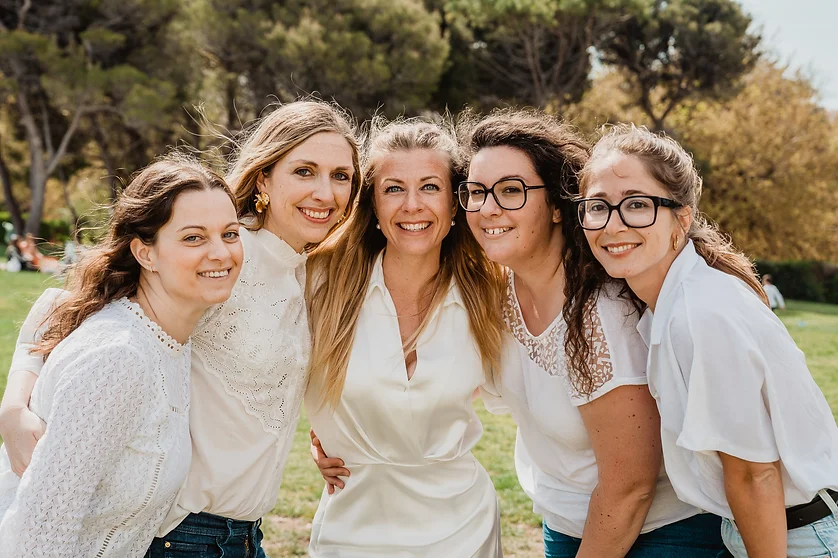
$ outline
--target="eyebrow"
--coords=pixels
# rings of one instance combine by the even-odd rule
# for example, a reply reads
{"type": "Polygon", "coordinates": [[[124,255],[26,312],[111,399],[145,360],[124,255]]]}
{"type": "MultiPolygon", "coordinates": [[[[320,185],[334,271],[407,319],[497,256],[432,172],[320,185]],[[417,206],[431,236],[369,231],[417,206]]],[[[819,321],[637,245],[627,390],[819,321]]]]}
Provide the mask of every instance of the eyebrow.
{"type": "MultiPolygon", "coordinates": [[[[313,161],[301,159],[290,161],[289,160],[289,164],[301,164],[310,166],[314,167],[318,167],[322,166],[313,161]]],[[[347,172],[348,171],[355,171],[350,167],[345,166],[341,166],[335,167],[335,170],[347,172]]]]}
{"type": "MultiPolygon", "coordinates": [[[[200,225],[187,225],[177,230],[179,231],[176,232],[180,232],[189,229],[198,229],[203,231],[207,231],[207,227],[200,225]]],[[[226,224],[223,228],[225,229],[235,225],[239,225],[238,221],[233,221],[226,224]]]]}
{"type": "MultiPolygon", "coordinates": [[[[623,198],[636,195],[642,195],[646,196],[653,195],[639,190],[630,189],[621,192],[620,194],[623,198]]],[[[601,191],[590,194],[588,197],[595,198],[607,198],[608,196],[605,192],[601,191]]]]}

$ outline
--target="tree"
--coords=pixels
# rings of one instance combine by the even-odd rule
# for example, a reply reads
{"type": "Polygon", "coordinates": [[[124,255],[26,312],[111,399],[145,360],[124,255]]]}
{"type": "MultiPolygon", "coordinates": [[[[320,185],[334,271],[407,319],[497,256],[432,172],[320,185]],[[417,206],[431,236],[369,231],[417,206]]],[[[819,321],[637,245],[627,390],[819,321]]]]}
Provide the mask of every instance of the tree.
{"type": "Polygon", "coordinates": [[[721,98],[734,92],[737,80],[753,67],[758,57],[759,35],[747,32],[752,20],[735,0],[646,0],[647,6],[612,28],[599,48],[602,61],[625,70],[634,86],[636,102],[650,118],[655,129],[662,130],[671,111],[688,100],[700,97],[721,98]]]}
{"type": "Polygon", "coordinates": [[[637,8],[638,2],[627,0],[447,0],[446,7],[453,23],[462,18],[472,31],[471,56],[477,69],[478,93],[483,104],[499,104],[502,100],[561,110],[568,103],[578,101],[590,85],[592,55],[612,27],[618,24],[637,8]]]}

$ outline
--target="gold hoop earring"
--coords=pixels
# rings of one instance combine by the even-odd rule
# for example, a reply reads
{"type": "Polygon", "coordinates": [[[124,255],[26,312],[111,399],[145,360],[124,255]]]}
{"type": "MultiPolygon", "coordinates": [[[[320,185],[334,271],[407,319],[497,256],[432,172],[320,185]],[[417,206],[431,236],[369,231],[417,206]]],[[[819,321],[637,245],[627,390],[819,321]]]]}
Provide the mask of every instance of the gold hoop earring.
{"type": "Polygon", "coordinates": [[[673,251],[677,251],[680,239],[676,236],[675,238],[674,236],[672,247],[673,247],[673,251]]]}
{"type": "Polygon", "coordinates": [[[255,208],[258,213],[263,213],[270,203],[270,198],[267,192],[258,192],[255,196],[255,208]]]}

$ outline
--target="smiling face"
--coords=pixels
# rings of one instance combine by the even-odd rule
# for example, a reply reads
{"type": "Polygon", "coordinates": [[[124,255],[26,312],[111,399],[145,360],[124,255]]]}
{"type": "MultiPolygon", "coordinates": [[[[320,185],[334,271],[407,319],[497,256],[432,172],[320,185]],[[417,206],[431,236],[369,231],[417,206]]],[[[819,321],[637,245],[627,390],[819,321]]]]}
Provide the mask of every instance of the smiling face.
{"type": "Polygon", "coordinates": [[[265,221],[265,228],[281,238],[300,253],[307,244],[318,243],[324,240],[329,232],[340,220],[347,208],[351,194],[353,169],[353,151],[347,140],[337,132],[321,132],[313,135],[291,150],[271,167],[267,175],[260,176],[257,186],[259,191],[268,193],[270,200],[265,221]]]}
{"type": "Polygon", "coordinates": [[[442,242],[450,230],[454,209],[454,199],[450,176],[449,161],[445,155],[436,151],[424,149],[414,149],[405,151],[397,151],[383,155],[378,162],[374,185],[374,205],[381,231],[387,239],[387,254],[400,257],[439,256],[442,242]]]}
{"type": "Polygon", "coordinates": [[[239,275],[243,258],[243,252],[238,232],[239,226],[234,206],[226,192],[220,189],[209,189],[182,192],[174,202],[170,220],[159,230],[154,244],[150,246],[148,255],[152,268],[156,270],[152,275],[172,298],[192,308],[203,308],[226,301],[239,275]]]}
{"type": "MultiPolygon", "coordinates": [[[[658,207],[655,223],[651,226],[643,228],[632,228],[625,225],[616,210],[611,215],[605,228],[593,231],[585,231],[586,237],[594,255],[611,277],[625,278],[637,295],[646,300],[651,289],[655,299],[670,266],[684,245],[685,231],[689,229],[691,218],[689,209],[674,210],[658,207]],[[673,250],[673,242],[677,239],[678,250],[673,250]]],[[[648,195],[671,199],[671,195],[665,187],[652,177],[641,160],[636,157],[613,151],[595,162],[591,163],[584,198],[602,198],[614,206],[630,195],[648,195]]]]}
{"type": "MultiPolygon", "coordinates": [[[[559,226],[560,212],[549,203],[546,189],[528,190],[525,205],[518,210],[506,210],[499,207],[492,196],[488,195],[480,211],[467,213],[469,227],[489,259],[516,270],[519,265],[544,253],[554,236],[562,234],[559,226]]],[[[468,181],[482,183],[487,189],[502,179],[517,178],[532,186],[544,184],[528,155],[519,149],[506,146],[499,146],[480,149],[472,159],[469,170],[468,181]]]]}

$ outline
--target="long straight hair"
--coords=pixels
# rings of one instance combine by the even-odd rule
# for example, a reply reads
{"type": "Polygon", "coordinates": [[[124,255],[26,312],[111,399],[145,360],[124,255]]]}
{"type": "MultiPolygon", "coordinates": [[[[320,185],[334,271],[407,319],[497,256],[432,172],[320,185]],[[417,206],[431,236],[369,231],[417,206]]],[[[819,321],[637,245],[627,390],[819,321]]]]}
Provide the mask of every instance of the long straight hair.
{"type": "Polygon", "coordinates": [[[136,238],[148,245],[154,244],[160,229],[171,219],[174,205],[180,195],[189,191],[218,189],[223,191],[232,199],[232,194],[222,178],[196,161],[180,156],[171,156],[156,162],[141,170],[122,192],[114,204],[105,237],[97,246],[86,251],[79,262],[69,271],[66,288],[69,294],[46,319],[46,330],[33,352],[47,357],[57,345],[74,331],[89,317],[114,300],[136,295],[142,270],[131,250],[131,242],[136,238]]]}
{"type": "MultiPolygon", "coordinates": [[[[463,165],[453,128],[448,122],[437,123],[416,119],[389,122],[377,116],[370,125],[364,161],[363,182],[356,210],[349,219],[342,234],[327,241],[312,254],[307,293],[313,344],[310,362],[310,388],[317,391],[320,406],[327,405],[333,410],[338,404],[342,394],[358,321],[377,255],[385,248],[386,238],[375,228],[374,187],[378,166],[383,158],[412,150],[429,150],[442,154],[449,164],[452,193],[463,177],[463,165]]],[[[416,332],[404,342],[403,349],[407,353],[415,349],[420,334],[426,329],[448,292],[452,278],[460,289],[469,318],[470,329],[476,341],[487,377],[493,378],[499,372],[503,332],[501,309],[503,282],[500,268],[486,259],[468,226],[454,226],[442,242],[439,269],[426,287],[431,299],[426,315],[416,332]]]]}

